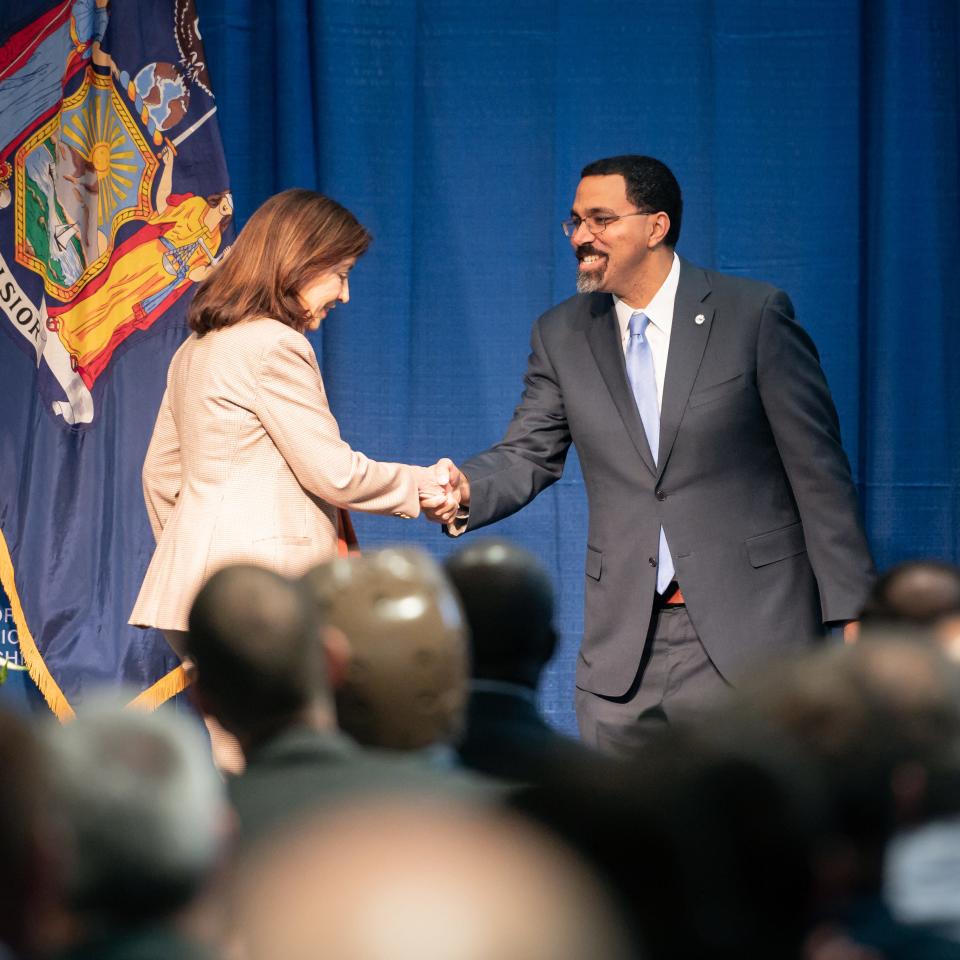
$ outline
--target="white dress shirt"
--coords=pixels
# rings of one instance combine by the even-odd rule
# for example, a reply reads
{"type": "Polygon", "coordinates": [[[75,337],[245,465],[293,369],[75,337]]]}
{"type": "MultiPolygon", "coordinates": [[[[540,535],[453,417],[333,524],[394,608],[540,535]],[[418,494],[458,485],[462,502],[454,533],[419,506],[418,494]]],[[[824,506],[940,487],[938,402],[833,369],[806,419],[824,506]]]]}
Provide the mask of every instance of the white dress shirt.
{"type": "MultiPolygon", "coordinates": [[[[675,301],[680,276],[680,259],[674,252],[671,268],[662,285],[646,306],[632,306],[614,295],[614,303],[621,334],[622,348],[626,351],[629,334],[629,321],[633,313],[641,310],[651,320],[647,327],[646,334],[653,358],[658,398],[658,406],[662,409],[662,399],[675,301]]],[[[461,508],[454,521],[445,527],[450,536],[459,536],[466,528],[469,512],[469,508],[461,508]]]]}
{"type": "Polygon", "coordinates": [[[674,309],[680,274],[680,263],[678,255],[674,253],[671,269],[660,288],[646,306],[634,306],[614,296],[615,308],[620,329],[623,350],[626,351],[629,335],[629,321],[634,312],[643,312],[649,319],[646,335],[653,358],[658,398],[658,404],[662,409],[662,400],[669,345],[674,309]]]}

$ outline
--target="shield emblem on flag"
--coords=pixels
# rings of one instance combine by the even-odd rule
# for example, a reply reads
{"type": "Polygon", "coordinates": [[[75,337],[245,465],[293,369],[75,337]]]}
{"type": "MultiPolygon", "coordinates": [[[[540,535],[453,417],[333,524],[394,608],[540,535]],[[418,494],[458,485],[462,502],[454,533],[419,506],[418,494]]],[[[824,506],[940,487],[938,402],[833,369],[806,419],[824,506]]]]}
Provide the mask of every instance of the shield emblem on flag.
{"type": "Polygon", "coordinates": [[[109,261],[118,229],[130,220],[144,220],[151,214],[150,195],[159,164],[111,79],[88,68],[80,88],[63,103],[62,110],[36,131],[17,152],[15,163],[16,230],[16,261],[43,276],[46,293],[61,302],[70,302],[109,261]]]}

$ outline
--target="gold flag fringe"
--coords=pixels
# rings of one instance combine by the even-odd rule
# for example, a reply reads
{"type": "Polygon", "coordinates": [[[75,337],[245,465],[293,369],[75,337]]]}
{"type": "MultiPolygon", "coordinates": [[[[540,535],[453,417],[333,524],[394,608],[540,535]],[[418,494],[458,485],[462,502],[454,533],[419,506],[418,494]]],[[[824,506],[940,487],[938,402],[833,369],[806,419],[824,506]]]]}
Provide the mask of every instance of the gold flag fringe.
{"type": "Polygon", "coordinates": [[[49,707],[61,723],[74,718],[75,712],[47,668],[37,648],[26,621],[16,586],[14,569],[8,546],[2,530],[0,530],[0,581],[10,602],[17,631],[20,648],[30,676],[39,689],[49,707]]]}
{"type": "MultiPolygon", "coordinates": [[[[40,691],[49,707],[60,722],[67,722],[75,717],[75,712],[45,664],[28,627],[16,586],[14,568],[5,536],[0,529],[0,582],[10,602],[22,655],[30,676],[40,691]]],[[[140,709],[153,710],[185,689],[189,684],[189,680],[182,666],[178,666],[130,701],[128,706],[140,709]]]]}
{"type": "Polygon", "coordinates": [[[130,701],[128,707],[147,710],[154,710],[162,704],[186,689],[190,682],[182,666],[178,666],[130,701]]]}

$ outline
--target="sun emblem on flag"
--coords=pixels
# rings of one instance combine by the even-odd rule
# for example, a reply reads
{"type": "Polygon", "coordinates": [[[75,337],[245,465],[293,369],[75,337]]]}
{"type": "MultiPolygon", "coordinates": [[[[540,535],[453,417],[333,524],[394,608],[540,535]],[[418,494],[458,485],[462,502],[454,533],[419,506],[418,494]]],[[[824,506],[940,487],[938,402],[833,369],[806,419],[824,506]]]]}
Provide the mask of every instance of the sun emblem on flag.
{"type": "Polygon", "coordinates": [[[115,113],[98,109],[92,114],[87,111],[76,111],[67,115],[61,129],[61,135],[73,143],[80,153],[92,166],[98,181],[98,223],[111,223],[116,210],[129,194],[134,185],[134,178],[139,172],[137,164],[133,162],[135,154],[125,130],[115,113]]]}

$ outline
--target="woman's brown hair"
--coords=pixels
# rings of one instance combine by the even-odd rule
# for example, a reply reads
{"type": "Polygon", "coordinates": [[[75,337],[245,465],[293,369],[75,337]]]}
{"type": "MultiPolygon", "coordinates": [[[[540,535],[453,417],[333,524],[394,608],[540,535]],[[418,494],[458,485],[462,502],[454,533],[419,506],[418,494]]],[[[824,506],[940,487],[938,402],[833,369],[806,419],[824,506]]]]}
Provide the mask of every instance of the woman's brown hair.
{"type": "Polygon", "coordinates": [[[347,259],[356,259],[365,252],[372,238],[350,211],[329,198],[309,190],[297,188],[284,191],[270,198],[255,211],[238,236],[229,254],[199,286],[187,313],[188,325],[201,336],[211,330],[229,326],[248,318],[268,316],[302,331],[310,318],[298,295],[309,282],[347,259]]]}

